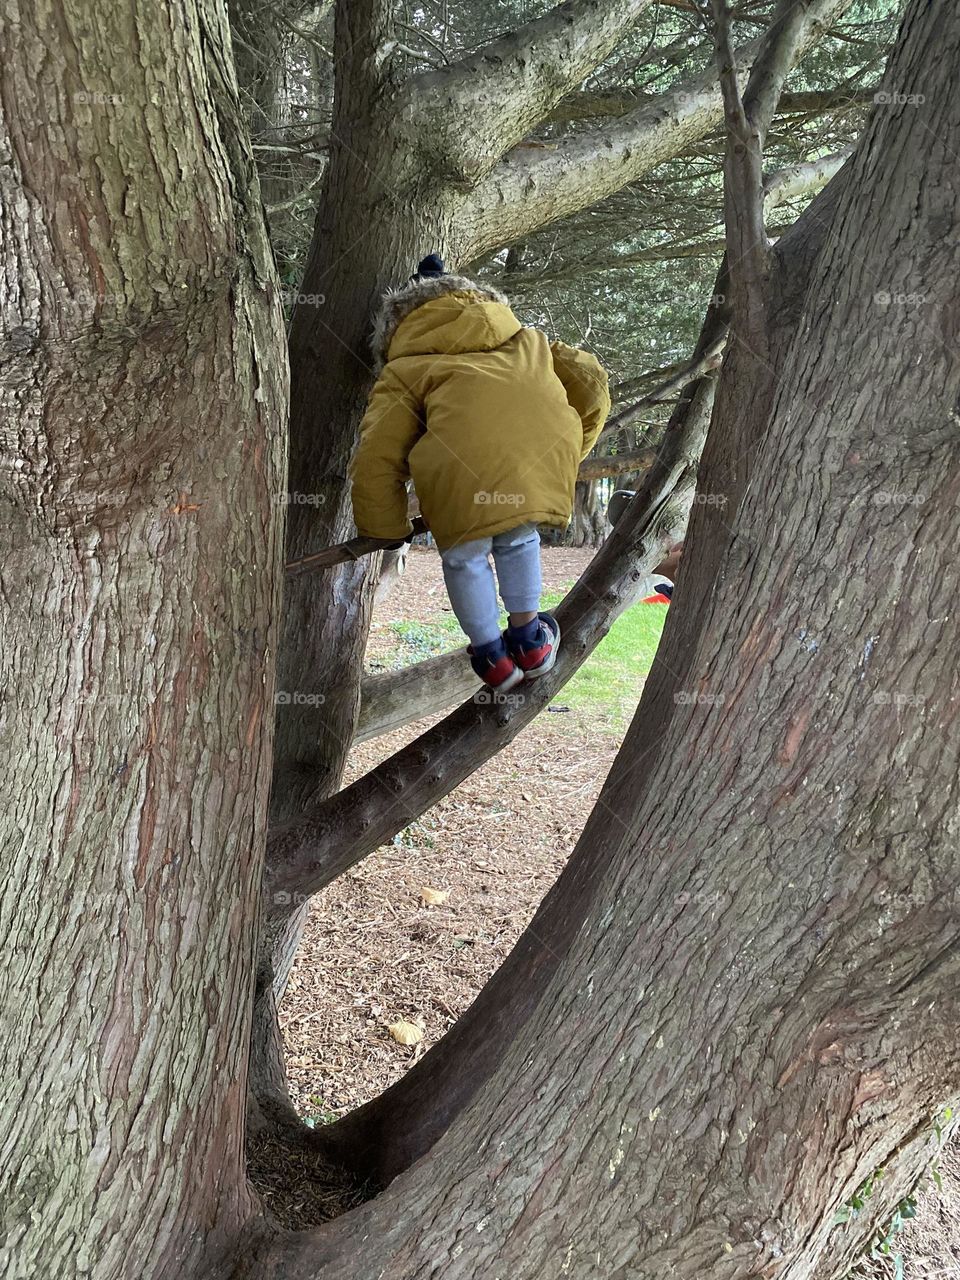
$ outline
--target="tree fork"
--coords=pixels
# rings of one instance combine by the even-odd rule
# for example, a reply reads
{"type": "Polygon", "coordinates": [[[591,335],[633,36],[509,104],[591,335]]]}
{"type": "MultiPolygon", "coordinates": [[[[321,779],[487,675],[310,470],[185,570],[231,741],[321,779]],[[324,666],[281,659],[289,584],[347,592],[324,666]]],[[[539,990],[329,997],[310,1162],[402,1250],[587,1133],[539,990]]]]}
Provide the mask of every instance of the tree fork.
{"type": "MultiPolygon", "coordinates": [[[[960,120],[951,74],[960,53],[960,14],[916,0],[908,8],[888,82],[923,86],[927,113],[875,111],[802,287],[782,282],[795,332],[776,331],[770,344],[780,382],[763,407],[733,400],[711,434],[721,437],[746,414],[753,448],[717,590],[698,601],[685,564],[667,625],[697,631],[671,716],[651,767],[638,752],[651,724],[647,691],[605,789],[607,810],[594,812],[570,864],[593,858],[609,868],[547,989],[495,1073],[428,1153],[375,1199],[322,1230],[279,1239],[258,1260],[261,1280],[347,1280],[382,1273],[403,1280],[441,1269],[446,1278],[552,1275],[809,1280],[870,1237],[872,1220],[834,1227],[835,1212],[880,1165],[902,1195],[916,1176],[922,1132],[960,1088],[960,967],[956,833],[960,825],[957,648],[958,461],[956,411],[960,382],[954,297],[960,210],[949,173],[960,120]],[[906,259],[925,300],[894,328],[872,297],[906,259]],[[892,517],[876,494],[904,495],[892,517]],[[931,129],[944,145],[924,146],[931,129]]],[[[715,444],[715,453],[736,480],[738,459],[715,444]]],[[[661,686],[672,679],[663,663],[650,679],[661,686]]]]}

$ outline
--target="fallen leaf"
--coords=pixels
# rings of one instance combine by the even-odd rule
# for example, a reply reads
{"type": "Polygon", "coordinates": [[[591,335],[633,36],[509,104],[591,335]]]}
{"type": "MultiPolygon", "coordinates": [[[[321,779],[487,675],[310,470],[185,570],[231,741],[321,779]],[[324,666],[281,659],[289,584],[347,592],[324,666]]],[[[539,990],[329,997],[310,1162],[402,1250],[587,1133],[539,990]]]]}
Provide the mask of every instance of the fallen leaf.
{"type": "Polygon", "coordinates": [[[447,899],[449,895],[449,891],[439,890],[426,886],[420,889],[420,897],[426,906],[435,906],[442,905],[447,899]]]}
{"type": "Polygon", "coordinates": [[[398,1043],[405,1045],[416,1045],[423,1039],[423,1031],[417,1024],[401,1020],[387,1027],[391,1035],[398,1043]]]}

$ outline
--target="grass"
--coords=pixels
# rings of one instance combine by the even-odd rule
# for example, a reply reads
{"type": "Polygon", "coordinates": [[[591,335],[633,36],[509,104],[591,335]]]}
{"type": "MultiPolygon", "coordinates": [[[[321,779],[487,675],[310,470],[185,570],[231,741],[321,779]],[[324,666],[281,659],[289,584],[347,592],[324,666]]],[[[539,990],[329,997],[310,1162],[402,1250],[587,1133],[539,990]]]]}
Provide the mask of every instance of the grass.
{"type": "MultiPolygon", "coordinates": [[[[558,710],[562,707],[588,712],[597,717],[597,728],[607,732],[622,732],[635,711],[644,679],[649,672],[660,639],[667,606],[636,604],[623,613],[578,672],[563,688],[552,706],[558,710]]],[[[395,622],[389,625],[403,647],[397,655],[397,666],[401,667],[467,643],[453,615],[444,614],[427,622],[395,622]]],[[[542,603],[547,610],[556,607],[566,591],[546,593],[542,603]]]]}

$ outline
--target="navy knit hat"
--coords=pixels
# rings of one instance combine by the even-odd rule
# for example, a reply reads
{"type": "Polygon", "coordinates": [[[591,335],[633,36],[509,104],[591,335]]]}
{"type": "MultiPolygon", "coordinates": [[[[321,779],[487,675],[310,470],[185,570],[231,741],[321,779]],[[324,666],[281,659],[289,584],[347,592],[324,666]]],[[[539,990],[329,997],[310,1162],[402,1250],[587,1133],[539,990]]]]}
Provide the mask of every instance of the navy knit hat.
{"type": "Polygon", "coordinates": [[[431,253],[422,259],[418,265],[415,273],[410,279],[437,278],[445,274],[445,266],[442,258],[437,253],[431,253]]]}

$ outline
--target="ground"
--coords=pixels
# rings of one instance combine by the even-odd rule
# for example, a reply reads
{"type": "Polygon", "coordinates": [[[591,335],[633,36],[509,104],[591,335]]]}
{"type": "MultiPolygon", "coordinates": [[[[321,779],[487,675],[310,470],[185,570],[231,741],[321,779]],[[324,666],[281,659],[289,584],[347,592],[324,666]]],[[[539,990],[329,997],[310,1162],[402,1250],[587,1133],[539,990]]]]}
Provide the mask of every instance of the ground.
{"type": "MultiPolygon", "coordinates": [[[[662,629],[665,605],[637,605],[624,616],[555,703],[510,745],[425,815],[315,898],[281,1011],[292,1097],[304,1116],[317,1124],[333,1119],[379,1093],[406,1071],[452,1024],[507,954],[566,861],[593,806],[636,705],[662,629]],[[397,1033],[416,1042],[401,1044],[397,1033]]],[[[367,658],[371,671],[400,666],[466,643],[446,602],[438,556],[431,550],[413,549],[404,578],[376,608],[367,658]]],[[[895,1234],[887,1254],[866,1262],[855,1273],[857,1280],[960,1280],[960,1158],[948,1148],[940,1163],[941,1190],[928,1178],[917,1195],[918,1213],[895,1234]]],[[[543,548],[546,601],[555,602],[582,572],[593,553],[587,549],[543,548]]],[[[348,766],[348,782],[371,768],[432,724],[426,719],[354,748],[348,766]]],[[[315,1177],[306,1222],[348,1206],[328,1169],[286,1170],[299,1182],[315,1177]]],[[[295,1203],[283,1213],[291,1225],[301,1225],[295,1203]]],[[[280,1202],[258,1178],[267,1199],[280,1215],[280,1202]]]]}

